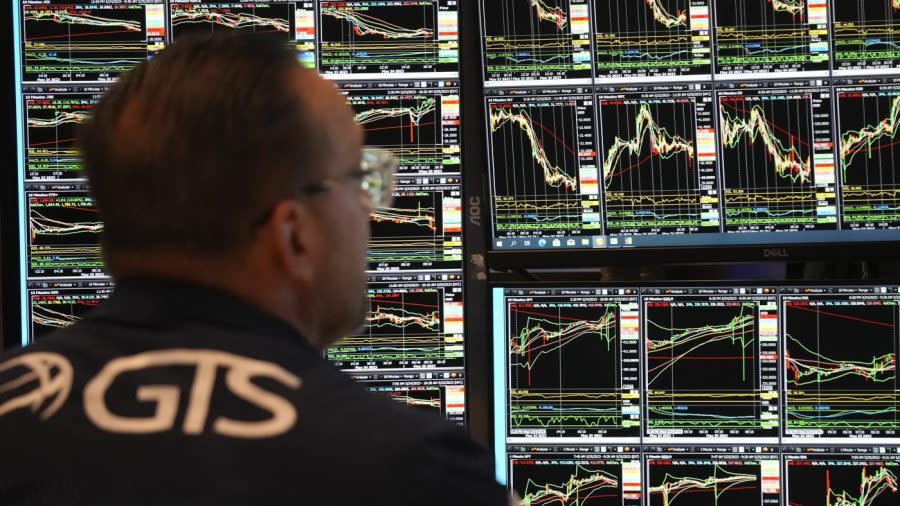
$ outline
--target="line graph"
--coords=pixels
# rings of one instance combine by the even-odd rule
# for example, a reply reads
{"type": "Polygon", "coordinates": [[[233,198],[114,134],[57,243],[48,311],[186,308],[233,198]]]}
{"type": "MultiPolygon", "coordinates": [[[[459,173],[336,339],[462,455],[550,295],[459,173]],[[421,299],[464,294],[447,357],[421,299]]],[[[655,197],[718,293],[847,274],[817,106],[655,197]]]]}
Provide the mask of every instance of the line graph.
{"type": "MultiPolygon", "coordinates": [[[[400,143],[393,144],[417,144],[417,133],[425,126],[431,127],[425,136],[424,143],[434,145],[439,143],[434,115],[436,108],[435,97],[427,96],[404,100],[400,97],[390,101],[385,99],[381,100],[381,104],[372,104],[370,99],[365,105],[357,104],[354,121],[363,127],[367,137],[393,139],[397,136],[393,132],[382,133],[393,130],[400,130],[400,143]]],[[[383,144],[376,141],[370,143],[367,138],[367,145],[383,144]]],[[[351,107],[355,103],[351,99],[351,107]]]]}
{"type": "Polygon", "coordinates": [[[721,93],[719,97],[720,134],[724,172],[725,206],[725,225],[727,231],[749,231],[828,229],[836,228],[836,201],[834,195],[834,168],[831,129],[813,121],[820,114],[829,114],[830,102],[826,95],[813,95],[819,90],[798,91],[773,89],[753,92],[721,93]]]}
{"type": "Polygon", "coordinates": [[[449,366],[462,365],[463,350],[462,333],[462,309],[461,292],[453,290],[460,282],[418,283],[412,282],[400,283],[402,287],[394,287],[393,283],[370,281],[368,292],[370,307],[363,330],[357,334],[341,338],[326,351],[328,359],[343,369],[350,369],[380,367],[449,366]]]}
{"type": "Polygon", "coordinates": [[[621,322],[631,314],[632,309],[619,302],[598,301],[573,303],[563,298],[552,297],[535,302],[512,302],[507,305],[509,382],[509,426],[512,433],[529,433],[535,430],[561,436],[587,430],[600,434],[611,433],[636,434],[637,424],[626,417],[623,386],[637,376],[637,371],[623,366],[621,359],[623,353],[637,352],[637,340],[629,337],[623,340],[621,322]]]}
{"type": "Polygon", "coordinates": [[[684,233],[704,231],[718,231],[718,215],[704,209],[704,204],[718,203],[714,147],[710,146],[714,138],[713,121],[708,105],[711,95],[688,91],[670,95],[653,94],[654,98],[645,98],[641,95],[600,95],[598,100],[601,134],[601,174],[604,184],[604,207],[607,233],[660,233],[666,231],[684,233]]]}
{"type": "Polygon", "coordinates": [[[29,229],[30,245],[97,244],[99,235],[103,227],[92,198],[85,196],[48,196],[29,198],[29,229]]]}
{"type": "Polygon", "coordinates": [[[596,67],[596,76],[599,80],[624,81],[631,79],[645,79],[670,78],[677,76],[701,79],[712,72],[710,52],[711,48],[709,33],[710,17],[710,4],[705,0],[698,1],[682,0],[632,0],[625,2],[609,2],[594,0],[594,36],[596,67]]]}
{"type": "Polygon", "coordinates": [[[500,82],[557,79],[587,79],[591,78],[590,43],[587,0],[484,0],[481,4],[483,34],[484,76],[486,81],[496,81],[500,82]]]}
{"type": "Polygon", "coordinates": [[[355,119],[365,133],[364,145],[390,151],[398,160],[400,173],[439,173],[460,174],[461,133],[459,89],[447,87],[443,88],[410,90],[398,87],[398,89],[382,89],[360,90],[350,88],[345,91],[348,103],[353,110],[355,119]]]}
{"type": "Polygon", "coordinates": [[[684,294],[672,299],[645,297],[643,319],[645,359],[646,363],[645,384],[646,393],[645,426],[652,437],[660,431],[677,430],[685,436],[723,433],[756,435],[777,433],[778,421],[775,411],[777,404],[777,370],[775,334],[769,323],[777,312],[773,298],[734,298],[720,300],[684,294]]]}
{"type": "Polygon", "coordinates": [[[203,3],[174,3],[170,5],[170,22],[172,29],[172,39],[176,40],[190,34],[226,31],[245,31],[262,33],[277,34],[287,42],[294,40],[294,16],[291,3],[279,3],[248,2],[231,4],[203,3]]]}
{"type": "Polygon", "coordinates": [[[794,506],[813,504],[821,504],[831,506],[885,506],[896,503],[898,492],[898,462],[891,460],[858,460],[852,461],[835,458],[826,460],[812,455],[810,461],[791,459],[787,461],[788,495],[787,500],[789,505],[794,506]]]}
{"type": "Polygon", "coordinates": [[[494,226],[499,235],[577,235],[587,230],[600,230],[599,209],[595,154],[593,109],[590,96],[569,97],[522,97],[490,101],[488,122],[493,204],[495,213],[494,226]]]}
{"type": "Polygon", "coordinates": [[[866,71],[881,73],[889,72],[900,65],[900,18],[895,0],[857,0],[849,2],[837,2],[832,5],[834,20],[832,32],[832,53],[834,73],[838,76],[866,71]]]}
{"type": "Polygon", "coordinates": [[[827,6],[817,4],[815,9],[802,0],[716,0],[716,29],[717,45],[715,49],[716,72],[723,75],[753,73],[761,71],[782,73],[791,72],[807,72],[811,75],[827,75],[829,67],[828,20],[827,6]]]}
{"type": "Polygon", "coordinates": [[[458,50],[455,3],[444,0],[402,1],[367,1],[321,2],[319,28],[321,43],[319,70],[325,74],[370,74],[420,72],[457,72],[458,50]]]}
{"type": "Polygon", "coordinates": [[[604,504],[621,504],[622,496],[622,475],[621,464],[617,465],[606,462],[582,462],[576,461],[572,464],[562,465],[540,465],[520,464],[514,461],[512,465],[513,487],[521,494],[523,506],[551,505],[566,506],[584,506],[604,504]]]}
{"type": "Polygon", "coordinates": [[[80,157],[76,148],[77,136],[77,128],[84,122],[99,99],[99,94],[87,93],[75,93],[71,94],[51,94],[29,95],[24,96],[25,109],[26,178],[30,180],[66,180],[83,178],[80,157]]]}
{"type": "Polygon", "coordinates": [[[92,198],[85,192],[58,193],[54,192],[40,193],[26,193],[28,213],[28,235],[29,263],[31,275],[62,274],[80,275],[97,271],[102,265],[99,243],[103,227],[92,198]]]}
{"type": "Polygon", "coordinates": [[[900,155],[900,140],[897,135],[900,119],[900,89],[894,86],[870,86],[861,88],[836,88],[838,117],[837,126],[840,136],[839,157],[842,180],[842,197],[841,215],[842,223],[850,229],[874,229],[894,226],[900,222],[900,175],[895,171],[894,157],[900,155]]]}
{"type": "Polygon", "coordinates": [[[455,267],[462,261],[461,206],[460,187],[458,183],[451,183],[427,185],[415,185],[407,184],[420,178],[401,178],[394,194],[394,201],[391,207],[374,210],[370,215],[371,235],[368,245],[368,259],[371,270],[387,269],[394,266],[432,268],[455,267]]]}
{"type": "Polygon", "coordinates": [[[577,191],[577,182],[576,178],[551,162],[535,130],[534,122],[526,111],[515,113],[502,109],[493,109],[490,116],[490,128],[493,133],[508,123],[521,130],[527,138],[531,153],[531,157],[542,170],[544,183],[550,187],[572,191],[577,191]]]}
{"type": "Polygon", "coordinates": [[[388,389],[386,393],[389,399],[402,404],[412,409],[423,412],[439,415],[443,417],[445,414],[445,396],[443,388],[436,386],[428,387],[396,387],[388,389]]]}
{"type": "Polygon", "coordinates": [[[846,296],[817,296],[805,298],[792,298],[784,301],[785,349],[785,388],[784,398],[787,434],[797,431],[819,430],[833,436],[857,434],[861,431],[872,433],[900,428],[895,397],[900,389],[896,375],[897,348],[900,344],[897,302],[889,300],[850,298],[846,296]],[[853,346],[846,346],[847,335],[866,336],[855,340],[853,346]]]}
{"type": "Polygon", "coordinates": [[[64,328],[78,321],[101,303],[108,298],[111,289],[85,288],[68,288],[64,289],[42,290],[29,290],[31,329],[31,340],[38,340],[59,329],[64,328]]]}
{"type": "Polygon", "coordinates": [[[649,492],[651,506],[669,506],[684,504],[757,504],[761,495],[761,482],[759,466],[711,463],[707,465],[669,465],[652,461],[649,464],[649,492]]]}
{"type": "Polygon", "coordinates": [[[149,5],[124,3],[120,5],[79,4],[26,5],[22,8],[24,40],[24,80],[29,82],[76,81],[108,81],[149,57],[164,46],[165,22],[162,11],[162,4],[149,5]]]}

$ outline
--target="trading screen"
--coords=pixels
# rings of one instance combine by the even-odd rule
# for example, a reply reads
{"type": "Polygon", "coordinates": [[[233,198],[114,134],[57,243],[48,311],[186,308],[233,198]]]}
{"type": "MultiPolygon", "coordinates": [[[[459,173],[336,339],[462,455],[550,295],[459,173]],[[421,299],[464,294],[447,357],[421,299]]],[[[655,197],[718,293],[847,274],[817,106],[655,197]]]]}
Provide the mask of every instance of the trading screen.
{"type": "Polygon", "coordinates": [[[891,160],[897,147],[895,122],[900,114],[900,51],[895,31],[900,29],[900,5],[890,0],[484,0],[480,1],[493,250],[748,245],[885,241],[899,239],[898,178],[891,160]]]}
{"type": "Polygon", "coordinates": [[[830,505],[881,506],[900,502],[900,415],[900,386],[896,374],[897,351],[900,347],[900,285],[779,286],[744,285],[640,287],[526,286],[493,288],[493,321],[494,449],[497,478],[530,504],[705,505],[830,505]]]}
{"type": "Polygon", "coordinates": [[[392,207],[375,210],[370,217],[372,236],[368,246],[369,300],[372,308],[359,334],[343,338],[325,354],[330,361],[382,396],[460,424],[465,424],[465,399],[462,270],[462,190],[458,8],[456,0],[363,0],[342,2],[295,0],[209,2],[196,0],[21,0],[15,3],[15,21],[20,257],[23,346],[77,321],[112,294],[113,288],[99,250],[103,227],[88,186],[77,147],[78,130],[109,85],[125,72],[172,44],[192,35],[229,31],[261,32],[278,38],[295,51],[299,66],[316,69],[343,93],[365,135],[364,145],[391,151],[399,161],[392,207]]]}

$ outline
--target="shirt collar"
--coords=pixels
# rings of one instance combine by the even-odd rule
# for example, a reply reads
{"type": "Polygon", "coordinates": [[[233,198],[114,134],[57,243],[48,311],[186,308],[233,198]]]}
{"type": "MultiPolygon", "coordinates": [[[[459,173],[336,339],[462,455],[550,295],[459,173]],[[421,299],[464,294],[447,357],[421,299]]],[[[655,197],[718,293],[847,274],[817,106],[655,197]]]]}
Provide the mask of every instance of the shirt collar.
{"type": "Polygon", "coordinates": [[[160,277],[130,277],[117,280],[112,295],[91,314],[101,317],[125,318],[132,321],[164,322],[195,322],[237,331],[289,340],[306,348],[314,349],[307,339],[285,321],[236,295],[221,289],[193,282],[160,277]]]}

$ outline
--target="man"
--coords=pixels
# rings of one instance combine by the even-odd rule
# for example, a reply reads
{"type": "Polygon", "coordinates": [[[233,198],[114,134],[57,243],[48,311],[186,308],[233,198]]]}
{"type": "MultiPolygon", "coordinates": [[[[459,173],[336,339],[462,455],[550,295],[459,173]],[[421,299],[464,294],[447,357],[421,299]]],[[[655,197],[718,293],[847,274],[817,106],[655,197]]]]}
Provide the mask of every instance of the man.
{"type": "Polygon", "coordinates": [[[370,209],[390,195],[385,161],[371,156],[361,171],[361,133],[343,99],[332,85],[298,66],[292,52],[275,40],[246,35],[219,36],[180,42],[122,77],[99,103],[82,134],[83,161],[104,225],[103,252],[117,286],[110,300],[80,322],[28,348],[0,358],[0,504],[311,504],[471,505],[506,504],[506,493],[494,480],[484,452],[452,426],[408,412],[394,402],[371,395],[325,361],[321,351],[339,337],[358,329],[365,315],[365,255],[370,209]]]}

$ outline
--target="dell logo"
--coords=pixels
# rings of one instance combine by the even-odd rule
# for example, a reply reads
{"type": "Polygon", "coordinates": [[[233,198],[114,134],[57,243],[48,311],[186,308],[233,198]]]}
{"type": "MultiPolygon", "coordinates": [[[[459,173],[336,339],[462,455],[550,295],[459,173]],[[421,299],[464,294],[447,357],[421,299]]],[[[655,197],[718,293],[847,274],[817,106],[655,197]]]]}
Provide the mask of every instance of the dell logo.
{"type": "Polygon", "coordinates": [[[781,258],[786,258],[790,256],[788,250],[785,248],[764,248],[763,251],[763,256],[766,258],[776,257],[781,258]]]}

